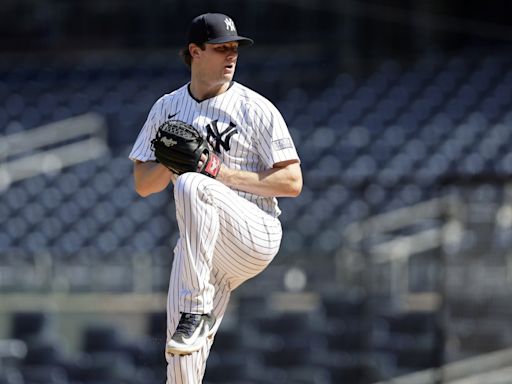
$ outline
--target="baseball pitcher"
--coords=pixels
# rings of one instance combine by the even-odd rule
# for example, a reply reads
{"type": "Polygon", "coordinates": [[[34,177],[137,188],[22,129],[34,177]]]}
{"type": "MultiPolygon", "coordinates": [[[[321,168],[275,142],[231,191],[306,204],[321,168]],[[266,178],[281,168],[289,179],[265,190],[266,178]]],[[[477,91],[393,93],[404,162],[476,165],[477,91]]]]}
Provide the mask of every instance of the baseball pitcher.
{"type": "Polygon", "coordinates": [[[208,13],[194,18],[190,26],[187,44],[180,54],[191,71],[190,82],[178,89],[161,97],[153,106],[129,156],[134,162],[135,189],[143,197],[162,191],[172,183],[180,237],[175,247],[167,303],[167,384],[201,384],[207,359],[216,332],[222,320],[232,291],[242,283],[263,271],[273,259],[280,246],[282,231],[278,217],[280,213],[276,197],[297,197],[302,190],[302,177],[299,158],[285,121],[277,109],[269,100],[233,80],[240,46],[251,45],[253,40],[239,35],[232,19],[224,14],[208,13]]]}

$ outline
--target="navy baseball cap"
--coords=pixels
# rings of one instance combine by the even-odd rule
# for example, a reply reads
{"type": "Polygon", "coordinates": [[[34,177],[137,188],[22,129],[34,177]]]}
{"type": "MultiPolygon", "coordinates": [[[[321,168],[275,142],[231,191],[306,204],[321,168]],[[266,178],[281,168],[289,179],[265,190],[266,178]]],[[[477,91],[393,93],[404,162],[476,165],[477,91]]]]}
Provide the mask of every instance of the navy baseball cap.
{"type": "Polygon", "coordinates": [[[214,44],[236,41],[241,45],[253,45],[253,40],[252,39],[238,35],[234,22],[229,16],[218,13],[208,13],[197,16],[193,19],[188,32],[188,43],[203,44],[203,43],[214,44]]]}

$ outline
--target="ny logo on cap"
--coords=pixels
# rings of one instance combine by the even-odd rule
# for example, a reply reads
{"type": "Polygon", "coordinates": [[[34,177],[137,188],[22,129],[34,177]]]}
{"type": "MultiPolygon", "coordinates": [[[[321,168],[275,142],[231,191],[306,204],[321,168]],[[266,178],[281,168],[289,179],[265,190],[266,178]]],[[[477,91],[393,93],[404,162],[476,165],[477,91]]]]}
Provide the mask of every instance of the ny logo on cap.
{"type": "Polygon", "coordinates": [[[226,18],[224,21],[226,25],[226,30],[234,32],[236,32],[236,29],[233,20],[229,18],[226,18]]]}

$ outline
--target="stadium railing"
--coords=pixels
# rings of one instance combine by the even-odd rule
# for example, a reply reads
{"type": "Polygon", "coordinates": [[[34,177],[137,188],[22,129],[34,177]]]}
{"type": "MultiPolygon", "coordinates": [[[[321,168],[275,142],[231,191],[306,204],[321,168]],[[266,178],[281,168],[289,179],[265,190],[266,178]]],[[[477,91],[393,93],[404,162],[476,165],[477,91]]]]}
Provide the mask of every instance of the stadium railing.
{"type": "Polygon", "coordinates": [[[66,119],[26,131],[14,133],[0,137],[0,189],[7,189],[11,183],[43,173],[48,173],[58,171],[65,167],[103,156],[109,151],[106,132],[106,123],[103,117],[96,113],[89,113],[66,119]]]}

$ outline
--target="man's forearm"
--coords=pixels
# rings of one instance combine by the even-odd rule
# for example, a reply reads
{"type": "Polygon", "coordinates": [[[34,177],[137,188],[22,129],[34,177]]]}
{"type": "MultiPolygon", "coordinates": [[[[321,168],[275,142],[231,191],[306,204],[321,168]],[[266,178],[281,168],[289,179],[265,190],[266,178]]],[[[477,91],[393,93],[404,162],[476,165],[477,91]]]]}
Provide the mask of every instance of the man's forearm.
{"type": "Polygon", "coordinates": [[[294,197],[301,193],[302,185],[302,178],[299,163],[293,163],[286,166],[280,167],[275,167],[258,173],[254,172],[243,171],[230,169],[224,166],[222,167],[217,179],[229,187],[265,197],[294,197]]]}
{"type": "Polygon", "coordinates": [[[159,192],[165,189],[173,179],[173,175],[167,168],[156,162],[148,161],[150,162],[134,162],[134,175],[135,189],[139,195],[145,197],[153,193],[159,192]]]}

